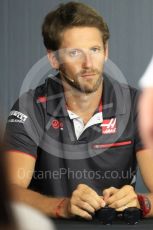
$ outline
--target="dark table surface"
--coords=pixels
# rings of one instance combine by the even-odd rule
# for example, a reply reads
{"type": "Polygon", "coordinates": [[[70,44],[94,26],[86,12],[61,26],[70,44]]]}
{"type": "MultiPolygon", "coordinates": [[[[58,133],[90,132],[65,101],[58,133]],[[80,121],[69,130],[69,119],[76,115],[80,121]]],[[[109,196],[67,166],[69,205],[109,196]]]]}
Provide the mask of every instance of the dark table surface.
{"type": "Polygon", "coordinates": [[[61,219],[58,219],[54,220],[56,230],[77,230],[75,229],[82,230],[106,230],[104,229],[110,230],[108,229],[115,230],[136,230],[153,230],[153,219],[145,219],[141,220],[138,224],[134,225],[129,225],[127,224],[123,221],[115,221],[111,224],[113,225],[104,225],[98,221],[94,221],[76,220],[69,220],[61,219]]]}

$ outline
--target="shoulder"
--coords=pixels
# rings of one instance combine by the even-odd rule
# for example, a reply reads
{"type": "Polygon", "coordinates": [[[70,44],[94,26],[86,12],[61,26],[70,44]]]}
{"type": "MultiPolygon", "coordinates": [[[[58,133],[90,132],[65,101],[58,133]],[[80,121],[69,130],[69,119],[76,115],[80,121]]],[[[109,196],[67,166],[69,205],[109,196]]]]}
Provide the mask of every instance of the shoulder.
{"type": "Polygon", "coordinates": [[[107,75],[104,75],[104,80],[105,78],[106,83],[111,90],[112,87],[114,92],[115,90],[115,93],[119,93],[120,92],[124,95],[129,95],[131,99],[137,98],[139,96],[140,92],[137,88],[133,87],[127,83],[121,82],[116,79],[113,78],[107,75]]]}
{"type": "Polygon", "coordinates": [[[37,102],[45,100],[45,96],[47,98],[48,96],[53,95],[57,93],[63,92],[62,83],[60,77],[60,76],[58,73],[56,76],[52,76],[47,78],[44,83],[35,88],[36,89],[30,90],[26,94],[34,98],[37,102]]]}
{"type": "Polygon", "coordinates": [[[19,111],[23,109],[27,111],[27,110],[32,109],[36,106],[36,107],[38,106],[39,108],[39,100],[44,102],[45,101],[43,101],[46,96],[47,92],[47,83],[46,85],[47,80],[47,78],[45,82],[46,83],[44,83],[40,85],[34,89],[30,89],[27,91],[21,94],[18,98],[14,104],[12,109],[14,108],[19,109],[19,111]]]}

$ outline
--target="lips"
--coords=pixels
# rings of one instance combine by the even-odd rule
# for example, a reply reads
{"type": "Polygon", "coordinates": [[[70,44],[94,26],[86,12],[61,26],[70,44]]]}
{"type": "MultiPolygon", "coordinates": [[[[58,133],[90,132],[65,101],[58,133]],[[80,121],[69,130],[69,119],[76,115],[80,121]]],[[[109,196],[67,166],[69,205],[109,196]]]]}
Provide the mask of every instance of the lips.
{"type": "Polygon", "coordinates": [[[80,76],[85,77],[91,77],[97,74],[93,73],[85,73],[87,74],[83,74],[80,76]]]}

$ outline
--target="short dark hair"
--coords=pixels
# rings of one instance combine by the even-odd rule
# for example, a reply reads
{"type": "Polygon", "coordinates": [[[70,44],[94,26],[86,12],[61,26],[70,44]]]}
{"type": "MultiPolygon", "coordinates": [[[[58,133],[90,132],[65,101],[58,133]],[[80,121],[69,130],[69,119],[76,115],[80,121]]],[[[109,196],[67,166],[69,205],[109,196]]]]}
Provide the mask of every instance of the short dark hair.
{"type": "Polygon", "coordinates": [[[105,46],[106,42],[109,38],[109,30],[107,25],[104,21],[101,15],[100,15],[92,8],[82,3],[73,2],[69,2],[65,4],[60,4],[58,8],[54,11],[49,12],[46,16],[43,23],[42,28],[42,32],[44,43],[46,49],[54,51],[58,50],[61,44],[62,37],[62,33],[67,29],[75,27],[85,27],[83,26],[91,27],[95,27],[99,29],[102,33],[102,39],[105,46]]]}

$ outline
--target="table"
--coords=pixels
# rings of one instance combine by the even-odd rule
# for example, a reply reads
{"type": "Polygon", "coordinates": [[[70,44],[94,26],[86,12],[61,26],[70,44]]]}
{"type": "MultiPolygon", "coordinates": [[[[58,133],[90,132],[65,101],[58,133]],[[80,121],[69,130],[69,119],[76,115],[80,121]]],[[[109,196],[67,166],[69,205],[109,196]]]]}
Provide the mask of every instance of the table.
{"type": "Polygon", "coordinates": [[[153,230],[153,219],[147,219],[141,220],[138,224],[134,225],[130,225],[126,224],[124,221],[114,221],[112,225],[104,225],[98,221],[90,221],[71,219],[72,220],[61,219],[57,219],[55,220],[54,221],[56,229],[57,230],[77,230],[75,229],[82,230],[123,230],[153,230]]]}

